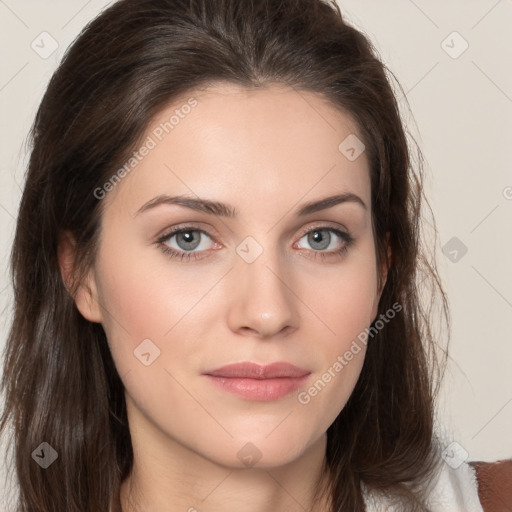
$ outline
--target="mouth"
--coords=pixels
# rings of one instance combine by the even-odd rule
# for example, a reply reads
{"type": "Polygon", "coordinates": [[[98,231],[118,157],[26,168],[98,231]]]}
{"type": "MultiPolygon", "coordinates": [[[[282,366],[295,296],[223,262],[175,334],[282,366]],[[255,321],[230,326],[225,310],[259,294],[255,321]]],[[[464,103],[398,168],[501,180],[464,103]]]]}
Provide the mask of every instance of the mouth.
{"type": "Polygon", "coordinates": [[[263,401],[273,401],[284,397],[292,393],[304,384],[311,372],[288,363],[280,362],[262,366],[251,362],[229,364],[203,373],[213,384],[228,392],[250,400],[263,401]]]}

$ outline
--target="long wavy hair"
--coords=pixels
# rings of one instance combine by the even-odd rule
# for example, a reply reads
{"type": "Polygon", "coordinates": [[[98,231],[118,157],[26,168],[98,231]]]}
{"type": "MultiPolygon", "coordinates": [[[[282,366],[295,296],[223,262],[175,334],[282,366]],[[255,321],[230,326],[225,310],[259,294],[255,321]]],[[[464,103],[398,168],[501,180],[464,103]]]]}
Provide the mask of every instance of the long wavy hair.
{"type": "Polygon", "coordinates": [[[365,511],[364,487],[399,496],[407,510],[426,510],[425,488],[436,466],[435,399],[446,357],[434,328],[444,321],[450,326],[447,300],[436,270],[432,240],[425,244],[422,217],[425,203],[423,157],[404,126],[397,97],[401,88],[367,37],[345,21],[336,3],[325,0],[119,0],[90,22],[67,50],[42,99],[30,135],[31,151],[11,255],[11,276],[14,294],[14,311],[6,346],[2,382],[5,404],[0,420],[0,433],[8,434],[13,451],[12,467],[17,481],[16,512],[94,512],[121,509],[119,495],[121,484],[131,471],[133,456],[122,382],[117,372],[101,324],[88,322],[78,311],[74,299],[78,286],[94,262],[98,247],[103,203],[95,194],[138,146],[153,116],[179,96],[223,80],[256,90],[274,82],[320,94],[333,106],[351,114],[359,126],[370,165],[373,230],[378,264],[388,261],[389,270],[379,305],[379,314],[400,303],[402,310],[369,340],[363,368],[351,398],[327,431],[326,467],[330,476],[327,492],[333,511],[365,511]],[[66,230],[77,241],[73,285],[66,287],[58,262],[59,241],[66,230]],[[58,460],[45,470],[35,463],[31,454],[44,441],[58,451],[58,460]],[[386,235],[393,256],[387,261],[386,235]]]}

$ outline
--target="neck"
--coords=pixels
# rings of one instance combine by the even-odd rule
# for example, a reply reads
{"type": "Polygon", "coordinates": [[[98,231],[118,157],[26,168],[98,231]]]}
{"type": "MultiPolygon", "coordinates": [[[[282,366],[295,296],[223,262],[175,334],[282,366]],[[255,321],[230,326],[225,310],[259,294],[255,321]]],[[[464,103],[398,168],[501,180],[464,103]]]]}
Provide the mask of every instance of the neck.
{"type": "Polygon", "coordinates": [[[131,432],[134,460],[131,473],[121,486],[120,499],[123,512],[161,511],[172,512],[237,512],[242,509],[246,512],[327,512],[329,499],[325,493],[315,497],[317,484],[324,489],[328,479],[325,466],[326,433],[294,460],[280,467],[229,467],[221,465],[171,439],[154,425],[148,423],[144,427],[131,432]]]}

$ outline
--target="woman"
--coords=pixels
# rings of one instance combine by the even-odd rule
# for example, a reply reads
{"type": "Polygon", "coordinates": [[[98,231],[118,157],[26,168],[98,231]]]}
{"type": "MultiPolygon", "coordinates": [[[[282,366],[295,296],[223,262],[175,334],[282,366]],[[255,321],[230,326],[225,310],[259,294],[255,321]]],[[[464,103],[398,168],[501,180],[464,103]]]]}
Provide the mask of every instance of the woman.
{"type": "Polygon", "coordinates": [[[209,511],[242,509],[251,511],[426,510],[480,510],[474,470],[463,462],[454,470],[441,458],[442,444],[433,430],[434,400],[443,361],[437,356],[430,324],[435,295],[447,320],[446,300],[434,266],[422,251],[419,220],[422,194],[421,167],[412,165],[396,102],[383,65],[365,36],[345,23],[336,5],[316,0],[255,1],[119,0],[88,25],[70,48],[46,90],[33,127],[33,146],[11,257],[16,303],[6,354],[3,383],[7,399],[0,429],[12,422],[19,493],[18,511],[209,511]],[[419,286],[431,291],[427,303],[421,303],[419,286]],[[463,497],[446,498],[445,492],[465,490],[463,497]]]}

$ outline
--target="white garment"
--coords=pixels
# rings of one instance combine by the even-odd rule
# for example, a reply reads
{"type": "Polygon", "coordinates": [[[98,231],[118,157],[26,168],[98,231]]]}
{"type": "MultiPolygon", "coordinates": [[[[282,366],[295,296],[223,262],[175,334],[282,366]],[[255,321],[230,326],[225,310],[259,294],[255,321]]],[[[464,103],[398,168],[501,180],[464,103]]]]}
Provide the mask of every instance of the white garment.
{"type": "MultiPolygon", "coordinates": [[[[482,508],[478,495],[478,486],[475,471],[468,463],[463,463],[455,470],[447,464],[443,463],[438,474],[428,498],[428,507],[433,512],[483,512],[482,508]]],[[[390,501],[382,495],[363,490],[363,494],[366,502],[367,512],[392,512],[400,510],[390,501]]]]}

